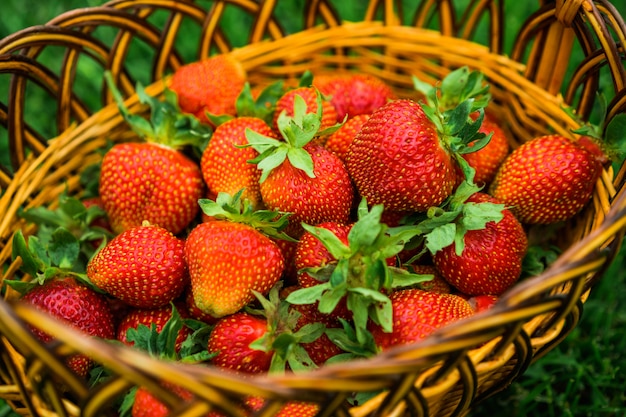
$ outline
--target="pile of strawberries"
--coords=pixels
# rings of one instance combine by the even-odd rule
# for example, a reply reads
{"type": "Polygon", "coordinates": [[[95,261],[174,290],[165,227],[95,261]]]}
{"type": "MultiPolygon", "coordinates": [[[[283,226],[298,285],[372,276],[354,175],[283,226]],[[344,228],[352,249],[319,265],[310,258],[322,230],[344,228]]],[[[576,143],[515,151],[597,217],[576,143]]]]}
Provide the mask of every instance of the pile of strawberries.
{"type": "MultiPolygon", "coordinates": [[[[165,359],[193,361],[242,373],[299,372],[342,361],[373,356],[394,346],[417,342],[441,327],[490,307],[504,291],[530,272],[524,270],[533,247],[527,232],[536,225],[559,224],[574,216],[588,203],[607,157],[596,139],[583,135],[577,142],[557,135],[541,136],[512,150],[503,130],[489,112],[489,88],[481,74],[461,67],[433,86],[415,78],[415,97],[400,97],[382,80],[367,74],[305,74],[298,85],[275,84],[251,87],[240,64],[225,54],[181,67],[173,76],[163,100],[148,96],[138,85],[139,100],[151,107],[150,119],[129,113],[109,79],[122,114],[137,135],[134,141],[114,144],[102,158],[95,197],[81,201],[64,195],[58,210],[40,208],[24,212],[25,219],[40,223],[40,236],[15,235],[14,250],[31,279],[9,283],[23,294],[20,299],[63,319],[86,334],[143,348],[165,359]]],[[[124,404],[126,412],[136,416],[167,415],[168,408],[141,386],[124,404]]],[[[286,405],[279,416],[313,416],[318,406],[296,402],[286,405]]],[[[90,359],[76,354],[67,361],[80,376],[94,370],[90,359]]],[[[169,383],[163,384],[185,402],[193,395],[169,383]]],[[[263,407],[262,399],[251,398],[240,406],[247,411],[263,407]]],[[[38,337],[48,341],[50,337],[37,329],[38,337]]]]}

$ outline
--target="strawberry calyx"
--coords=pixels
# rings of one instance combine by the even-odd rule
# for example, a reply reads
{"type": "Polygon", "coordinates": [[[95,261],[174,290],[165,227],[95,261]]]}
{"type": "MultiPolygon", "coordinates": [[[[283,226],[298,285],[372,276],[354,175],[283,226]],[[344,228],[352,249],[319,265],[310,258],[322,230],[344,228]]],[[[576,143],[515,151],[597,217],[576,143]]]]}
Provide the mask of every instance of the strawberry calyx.
{"type": "Polygon", "coordinates": [[[334,311],[342,299],[346,297],[347,307],[352,313],[358,341],[364,344],[367,340],[367,322],[371,319],[387,331],[392,332],[391,302],[385,293],[397,287],[406,287],[431,279],[433,275],[414,274],[404,269],[388,266],[387,260],[395,256],[404,249],[404,244],[420,232],[414,228],[405,228],[392,233],[387,225],[380,222],[383,209],[383,205],[375,205],[369,210],[365,198],[360,203],[357,211],[358,219],[351,228],[348,234],[348,245],[344,244],[334,233],[327,229],[303,224],[303,228],[318,238],[336,261],[321,268],[307,268],[306,272],[323,282],[314,286],[297,290],[288,295],[286,300],[293,304],[310,304],[318,302],[319,311],[327,314],[334,311]]]}
{"type": "Polygon", "coordinates": [[[279,116],[277,120],[278,129],[284,140],[270,138],[250,129],[246,129],[246,138],[249,144],[244,146],[252,146],[260,155],[249,162],[257,165],[262,172],[260,182],[264,182],[273,169],[280,166],[286,159],[296,168],[305,172],[310,178],[314,178],[314,164],[311,155],[303,148],[316,137],[328,135],[336,131],[342,124],[337,124],[328,128],[321,130],[322,114],[322,97],[320,92],[316,90],[317,94],[317,112],[308,112],[305,100],[297,94],[294,98],[294,115],[289,117],[284,110],[279,116]]]}
{"type": "Polygon", "coordinates": [[[136,92],[140,102],[149,106],[151,110],[151,116],[149,120],[139,115],[133,114],[127,108],[121,95],[114,82],[110,72],[106,71],[104,75],[108,86],[119,109],[120,113],[135,133],[140,137],[151,143],[157,144],[178,150],[186,146],[190,146],[195,149],[203,149],[210,138],[212,131],[211,127],[200,122],[195,116],[181,112],[177,102],[177,95],[172,91],[165,88],[164,99],[160,100],[147,94],[141,83],[137,83],[136,92]]]}
{"type": "Polygon", "coordinates": [[[198,200],[201,210],[207,215],[218,220],[225,220],[249,225],[269,237],[291,241],[297,241],[282,231],[288,226],[288,220],[290,213],[279,212],[271,210],[256,210],[253,203],[250,200],[241,198],[245,189],[241,189],[235,195],[231,195],[225,192],[219,192],[215,200],[207,199],[202,199],[198,200]]]}
{"type": "Polygon", "coordinates": [[[473,181],[474,171],[461,155],[478,151],[487,145],[491,138],[492,134],[487,135],[479,131],[484,118],[484,111],[490,100],[489,85],[484,83],[484,75],[478,71],[471,71],[465,66],[449,73],[439,84],[434,86],[420,80],[416,76],[412,76],[414,88],[424,96],[425,101],[419,103],[427,116],[434,124],[438,132],[441,143],[456,160],[465,176],[473,181]]]}
{"type": "MultiPolygon", "coordinates": [[[[424,243],[424,250],[434,254],[445,247],[454,244],[456,254],[460,256],[464,248],[464,237],[466,232],[470,230],[480,230],[485,228],[487,223],[492,221],[498,223],[503,217],[503,211],[506,205],[489,202],[467,202],[470,196],[480,191],[479,187],[472,182],[463,181],[451,196],[439,206],[432,207],[425,213],[419,213],[414,216],[410,216],[405,222],[408,226],[398,226],[396,230],[414,229],[420,244],[424,243]]],[[[424,253],[419,253],[406,262],[409,264],[420,258],[424,253]]]]}
{"type": "Polygon", "coordinates": [[[310,323],[306,324],[296,331],[294,330],[302,314],[292,308],[290,304],[280,297],[279,292],[283,282],[278,282],[270,291],[267,298],[257,291],[251,290],[261,305],[262,310],[247,309],[250,313],[263,315],[267,320],[267,331],[262,337],[250,344],[251,348],[265,352],[273,352],[269,373],[284,373],[288,366],[294,373],[318,368],[301,344],[313,342],[323,334],[326,329],[323,323],[310,323]]]}

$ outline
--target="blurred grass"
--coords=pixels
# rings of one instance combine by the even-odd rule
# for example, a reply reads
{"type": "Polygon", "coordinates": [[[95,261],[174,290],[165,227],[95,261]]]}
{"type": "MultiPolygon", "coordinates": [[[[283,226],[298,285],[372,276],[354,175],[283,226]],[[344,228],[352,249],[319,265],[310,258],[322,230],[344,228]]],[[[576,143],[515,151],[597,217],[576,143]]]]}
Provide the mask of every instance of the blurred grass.
{"type": "MultiPolygon", "coordinates": [[[[626,272],[623,268],[626,262],[626,251],[622,250],[617,259],[594,289],[585,305],[582,320],[573,332],[556,348],[530,367],[521,378],[499,394],[483,402],[471,413],[471,417],[491,417],[505,414],[509,417],[535,416],[540,417],[626,416],[626,396],[623,391],[626,384],[626,332],[621,330],[626,327],[626,304],[622,302],[620,289],[626,285],[626,272]]],[[[46,7],[33,7],[32,2],[20,0],[3,0],[0,22],[0,39],[25,27],[44,23],[66,10],[102,4],[100,0],[60,0],[46,3],[46,7]]],[[[525,17],[536,7],[537,2],[506,0],[505,29],[505,46],[510,47],[516,32],[525,17]]],[[[87,92],[102,81],[101,75],[94,70],[95,65],[87,62],[78,70],[85,72],[81,87],[87,92]]],[[[362,14],[362,2],[336,2],[336,6],[344,9],[344,16],[355,20],[362,14]]],[[[225,27],[245,32],[250,22],[237,13],[232,13],[227,18],[225,27]]],[[[128,58],[140,65],[150,60],[147,48],[137,45],[128,58]]],[[[43,114],[33,116],[44,133],[52,134],[53,119],[43,114]]],[[[0,163],[6,166],[8,159],[6,136],[0,135],[0,163]]],[[[0,77],[0,100],[4,101],[8,90],[7,77],[0,77]]],[[[282,16],[291,16],[293,4],[282,2],[279,11],[282,16]]],[[[288,23],[287,30],[294,31],[299,29],[301,23],[295,19],[281,18],[288,23]]],[[[7,407],[0,406],[0,416],[14,417],[18,416],[7,407]]],[[[413,11],[416,2],[405,0],[404,5],[407,12],[413,11]]],[[[626,16],[626,5],[622,0],[613,2],[626,16]]],[[[88,105],[97,108],[98,98],[92,97],[88,105]]],[[[478,33],[478,40],[486,41],[486,35],[478,33]]],[[[194,56],[186,55],[185,60],[192,60],[194,56]]],[[[188,42],[195,42],[191,33],[188,42]]],[[[137,71],[137,77],[141,80],[141,71],[137,71]]]]}

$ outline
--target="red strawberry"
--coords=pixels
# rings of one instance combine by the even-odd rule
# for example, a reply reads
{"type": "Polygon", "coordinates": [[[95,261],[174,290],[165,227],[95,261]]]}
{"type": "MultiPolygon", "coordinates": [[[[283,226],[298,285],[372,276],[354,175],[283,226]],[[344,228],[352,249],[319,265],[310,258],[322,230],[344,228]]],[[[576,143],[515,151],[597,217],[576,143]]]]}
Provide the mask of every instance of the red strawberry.
{"type": "MultiPolygon", "coordinates": [[[[86,335],[109,339],[113,339],[115,335],[112,313],[105,297],[84,285],[79,283],[73,278],[63,278],[47,281],[41,285],[36,285],[22,296],[21,300],[65,322],[71,327],[81,331],[86,335]]],[[[85,377],[94,364],[89,358],[81,354],[68,357],[67,364],[76,374],[85,377]]],[[[44,342],[52,341],[52,337],[40,329],[32,327],[33,331],[38,338],[44,342]]]]}
{"type": "MultiPolygon", "coordinates": [[[[485,134],[492,134],[491,138],[486,146],[475,152],[471,152],[461,156],[476,170],[474,182],[479,185],[490,184],[495,177],[498,169],[510,152],[510,147],[507,136],[495,119],[486,113],[479,131],[485,134]]],[[[473,143],[467,145],[471,148],[473,143]]],[[[461,180],[465,178],[461,175],[461,180]]]]}
{"type": "Polygon", "coordinates": [[[129,229],[115,237],[88,262],[87,274],[92,283],[104,291],[134,307],[145,308],[155,308],[168,304],[182,293],[189,281],[184,255],[184,242],[162,227],[150,225],[144,225],[129,229]]]}
{"type": "Polygon", "coordinates": [[[277,417],[314,417],[318,415],[320,408],[318,404],[296,401],[290,401],[285,404],[280,410],[276,416],[277,417]]]}
{"type": "MultiPolygon", "coordinates": [[[[217,318],[235,313],[254,300],[253,290],[266,295],[283,274],[285,262],[281,250],[273,240],[264,233],[279,235],[276,228],[280,223],[272,222],[278,217],[278,213],[267,211],[253,211],[248,200],[240,201],[241,192],[232,197],[224,193],[219,194],[216,202],[209,200],[200,200],[204,213],[214,216],[215,220],[205,222],[198,225],[189,233],[184,247],[186,261],[188,265],[195,305],[204,312],[217,318]]],[[[287,220],[283,216],[282,223],[287,220]]]]}
{"type": "Polygon", "coordinates": [[[331,102],[335,108],[337,113],[337,122],[342,122],[347,115],[349,119],[358,115],[369,114],[386,103],[397,98],[390,86],[381,79],[372,75],[366,74],[349,73],[349,74],[332,75],[328,74],[315,76],[312,84],[319,89],[322,94],[329,97],[331,102]]]}
{"type": "Polygon", "coordinates": [[[208,351],[215,355],[211,362],[217,366],[245,373],[263,373],[269,370],[273,352],[266,352],[252,348],[250,344],[263,336],[268,331],[266,319],[243,312],[239,312],[220,319],[215,326],[209,338],[208,345],[208,351]]]}
{"type": "Polygon", "coordinates": [[[100,191],[105,209],[109,217],[112,228],[118,233],[138,225],[145,221],[163,227],[176,234],[183,230],[195,217],[198,212],[197,200],[203,196],[203,184],[200,170],[196,163],[178,151],[150,143],[127,143],[116,145],[108,151],[102,161],[100,191]]]}
{"type": "MultiPolygon", "coordinates": [[[[144,325],[149,328],[154,325],[157,332],[160,332],[168,321],[172,318],[172,305],[166,305],[159,308],[147,309],[136,308],[129,311],[121,320],[117,327],[116,334],[116,339],[130,346],[135,344],[127,339],[129,329],[136,329],[140,325],[144,325]]],[[[176,341],[176,350],[180,350],[181,345],[192,332],[188,327],[183,326],[179,332],[176,341]]],[[[184,308],[176,308],[182,317],[188,317],[188,314],[184,308]]]]}
{"type": "MultiPolygon", "coordinates": [[[[145,387],[139,387],[136,392],[131,412],[131,417],[166,417],[170,415],[170,408],[153,394],[145,387]]],[[[181,387],[168,382],[163,382],[162,386],[179,398],[181,403],[193,401],[193,394],[187,390],[181,387]]],[[[211,411],[204,417],[225,417],[225,415],[217,411],[211,411]]]]}
{"type": "Polygon", "coordinates": [[[210,134],[210,130],[192,117],[182,115],[172,97],[167,94],[165,100],[161,101],[147,95],[141,86],[137,86],[137,93],[141,101],[150,105],[153,117],[150,122],[129,113],[118,90],[114,86],[110,73],[107,73],[107,81],[117,102],[121,113],[130,126],[144,141],[140,143],[122,143],[114,145],[104,156],[101,167],[99,193],[113,230],[118,233],[131,227],[141,225],[144,220],[163,227],[176,234],[189,225],[198,212],[197,200],[204,194],[204,186],[199,166],[182,152],[183,147],[189,145],[200,147],[210,134]]]}
{"type": "Polygon", "coordinates": [[[529,224],[548,224],[567,220],[576,214],[589,202],[597,181],[601,175],[603,163],[607,162],[607,157],[593,140],[585,136],[575,142],[559,135],[549,135],[535,138],[523,144],[512,152],[506,159],[500,168],[490,188],[490,193],[508,206],[521,222],[529,224]]]}
{"type": "Polygon", "coordinates": [[[370,324],[369,328],[378,347],[382,350],[386,350],[394,346],[417,342],[425,338],[441,327],[461,319],[469,317],[475,313],[466,300],[459,296],[451,294],[442,294],[415,289],[407,289],[393,292],[390,296],[393,313],[393,332],[386,332],[378,325],[370,324]]]}
{"type": "Polygon", "coordinates": [[[421,282],[418,285],[419,288],[425,291],[439,293],[444,294],[448,294],[452,292],[452,289],[449,283],[443,278],[439,272],[434,266],[430,265],[411,265],[410,268],[412,272],[419,274],[428,275],[432,275],[434,279],[430,280],[421,282]]]}
{"type": "Polygon", "coordinates": [[[240,62],[228,55],[216,55],[211,57],[179,67],[172,76],[170,87],[178,96],[180,106],[183,111],[194,115],[203,122],[209,123],[206,113],[216,115],[236,115],[236,100],[244,87],[246,79],[246,74],[240,62]]]}
{"type": "Polygon", "coordinates": [[[383,204],[386,210],[423,212],[440,204],[451,195],[457,183],[457,162],[461,167],[465,177],[472,181],[473,172],[460,154],[467,151],[469,143],[477,141],[476,150],[488,139],[474,127],[482,121],[480,117],[474,122],[469,116],[477,110],[480,115],[487,101],[474,99],[483,93],[482,78],[471,73],[464,67],[447,76],[442,82],[442,90],[428,86],[426,95],[428,103],[421,105],[411,99],[400,99],[389,102],[374,111],[353,140],[346,157],[346,165],[360,195],[368,200],[368,204],[383,204]],[[438,101],[438,95],[447,102],[453,102],[453,92],[472,92],[449,109],[438,101]]]}
{"type": "Polygon", "coordinates": [[[498,296],[485,294],[487,295],[479,295],[467,298],[468,302],[472,307],[476,313],[488,310],[498,301],[498,296]]]}
{"type": "Polygon", "coordinates": [[[441,145],[436,127],[428,118],[418,103],[408,99],[400,99],[388,103],[374,112],[355,137],[346,157],[347,168],[360,194],[367,199],[369,204],[383,204],[386,209],[397,211],[425,211],[430,207],[438,205],[451,194],[456,183],[455,165],[452,157],[441,145]]]}
{"type": "Polygon", "coordinates": [[[276,138],[276,134],[272,130],[263,120],[252,117],[238,117],[225,122],[216,128],[209,143],[202,154],[201,167],[204,180],[211,193],[216,195],[222,191],[232,195],[245,188],[243,198],[247,198],[257,207],[262,205],[259,183],[261,172],[255,165],[247,162],[259,156],[257,151],[249,147],[243,148],[239,146],[247,144],[245,132],[248,128],[263,135],[276,138]]]}
{"type": "MultiPolygon", "coordinates": [[[[521,224],[508,209],[503,209],[502,218],[499,222],[488,221],[483,229],[469,230],[464,235],[464,246],[460,252],[454,243],[434,253],[434,262],[441,275],[453,286],[463,293],[470,295],[488,294],[499,295],[516,282],[521,275],[522,261],[528,246],[527,237],[521,224]]],[[[466,202],[471,203],[486,203],[501,204],[498,200],[483,193],[474,193],[466,202]]]]}
{"type": "Polygon", "coordinates": [[[297,96],[302,98],[310,112],[315,113],[318,111],[318,106],[321,106],[321,130],[329,128],[337,123],[337,113],[334,106],[328,100],[322,100],[318,102],[318,93],[316,89],[312,87],[299,87],[287,91],[276,103],[274,113],[274,117],[273,128],[278,131],[279,129],[278,118],[283,112],[288,116],[294,116],[294,107],[295,97],[297,96]]]}
{"type": "Polygon", "coordinates": [[[349,147],[357,133],[359,132],[365,122],[369,119],[370,115],[368,114],[359,114],[349,119],[335,132],[329,135],[325,143],[325,147],[335,154],[344,162],[349,148],[349,147]]]}
{"type": "MultiPolygon", "coordinates": [[[[263,200],[269,209],[284,212],[291,213],[290,222],[290,234],[296,238],[302,233],[301,222],[316,224],[327,221],[348,222],[354,197],[354,192],[350,178],[343,162],[323,146],[311,141],[329,130],[319,131],[322,122],[320,110],[316,113],[307,113],[307,106],[302,97],[296,95],[294,99],[294,117],[289,117],[284,115],[278,119],[279,127],[285,141],[279,141],[248,130],[246,135],[250,145],[258,151],[260,156],[254,160],[262,170],[260,189],[263,200]]],[[[318,102],[322,103],[319,95],[318,102]]],[[[321,109],[321,104],[316,108],[321,109]]]]}

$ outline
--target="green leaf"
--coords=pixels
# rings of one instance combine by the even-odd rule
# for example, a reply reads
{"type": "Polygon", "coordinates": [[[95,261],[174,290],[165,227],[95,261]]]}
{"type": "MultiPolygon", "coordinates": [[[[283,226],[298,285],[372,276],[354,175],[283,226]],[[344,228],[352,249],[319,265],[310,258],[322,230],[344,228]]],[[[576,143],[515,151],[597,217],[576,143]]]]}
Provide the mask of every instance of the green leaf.
{"type": "Polygon", "coordinates": [[[483,202],[481,203],[468,203],[463,206],[461,221],[461,223],[466,230],[480,230],[485,228],[488,222],[493,222],[498,223],[503,217],[504,204],[499,204],[487,202],[483,202]]]}
{"type": "Polygon", "coordinates": [[[348,257],[351,253],[351,249],[347,246],[331,231],[325,228],[321,227],[312,226],[302,222],[303,229],[308,232],[319,240],[336,260],[348,257]]]}
{"type": "Polygon", "coordinates": [[[323,292],[319,300],[318,309],[321,313],[329,314],[333,312],[337,306],[340,300],[346,295],[347,291],[347,285],[340,286],[332,287],[327,291],[323,292]]]}
{"type": "MultiPolygon", "coordinates": [[[[15,260],[18,256],[21,257],[22,261],[21,269],[34,278],[43,267],[43,264],[31,252],[28,247],[25,239],[21,230],[18,230],[13,238],[12,245],[12,259],[15,260]]],[[[34,239],[32,237],[28,239],[34,239]]]]}
{"type": "Polygon", "coordinates": [[[273,170],[278,167],[284,162],[287,157],[288,153],[288,149],[285,147],[280,147],[271,151],[261,154],[262,160],[256,165],[262,172],[260,179],[261,183],[265,181],[273,170]]]}
{"type": "Polygon", "coordinates": [[[330,283],[323,283],[312,287],[304,288],[296,290],[292,292],[286,297],[286,301],[292,304],[300,305],[305,304],[312,304],[320,300],[323,293],[331,288],[330,283]]]}
{"type": "Polygon", "coordinates": [[[455,239],[457,226],[453,223],[448,223],[441,226],[434,228],[431,232],[426,235],[425,245],[433,255],[440,250],[454,243],[455,239]]]}
{"type": "Polygon", "coordinates": [[[80,244],[77,238],[70,232],[63,228],[58,228],[53,234],[48,247],[48,251],[52,265],[55,265],[63,269],[72,269],[78,259],[80,252],[80,244]]]}
{"type": "Polygon", "coordinates": [[[465,127],[468,122],[472,106],[472,100],[465,100],[451,110],[444,112],[444,118],[445,122],[444,131],[447,134],[452,136],[456,135],[460,132],[464,131],[465,127]]]}
{"type": "Polygon", "coordinates": [[[302,148],[292,148],[287,151],[287,157],[289,161],[294,167],[303,171],[311,178],[315,178],[314,169],[314,164],[313,160],[311,156],[307,151],[302,148]]]}

